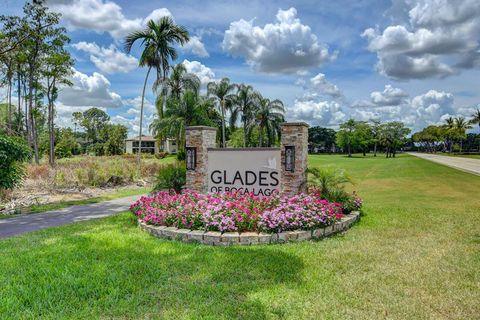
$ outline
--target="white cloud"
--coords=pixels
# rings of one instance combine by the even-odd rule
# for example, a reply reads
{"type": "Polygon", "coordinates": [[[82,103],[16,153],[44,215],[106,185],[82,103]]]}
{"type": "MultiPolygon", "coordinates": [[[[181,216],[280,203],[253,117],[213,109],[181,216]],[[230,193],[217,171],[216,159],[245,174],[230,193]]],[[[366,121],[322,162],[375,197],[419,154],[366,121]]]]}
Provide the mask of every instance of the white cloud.
{"type": "Polygon", "coordinates": [[[370,96],[372,103],[378,106],[396,106],[401,104],[408,95],[401,89],[392,87],[391,85],[385,85],[385,88],[383,92],[376,91],[372,92],[370,96]]]}
{"type": "Polygon", "coordinates": [[[313,89],[318,91],[322,94],[328,95],[332,97],[337,98],[341,96],[342,95],[340,90],[336,85],[332,83],[327,80],[324,74],[320,73],[310,79],[310,85],[311,83],[313,89]]]}
{"type": "Polygon", "coordinates": [[[203,86],[204,86],[210,82],[215,81],[215,73],[208,67],[207,67],[198,61],[190,61],[186,59],[181,63],[185,66],[187,72],[194,74],[198,76],[203,86]]]}
{"type": "Polygon", "coordinates": [[[320,42],[309,26],[302,24],[297,17],[297,12],[295,8],[291,8],[287,10],[279,9],[276,18],[276,22],[261,27],[253,25],[253,20],[247,21],[242,19],[231,23],[229,28],[225,33],[223,41],[223,49],[233,56],[245,58],[247,62],[253,66],[259,71],[269,73],[295,73],[299,71],[304,71],[312,67],[317,67],[325,63],[334,59],[335,55],[330,55],[327,47],[320,42]]]}
{"type": "Polygon", "coordinates": [[[343,108],[339,102],[333,101],[322,101],[306,100],[296,99],[293,107],[289,109],[287,113],[289,120],[300,121],[304,121],[312,125],[318,125],[328,127],[334,127],[347,119],[347,116],[343,108]]]}
{"type": "Polygon", "coordinates": [[[480,66],[480,44],[478,40],[478,35],[480,31],[480,6],[477,0],[452,1],[444,0],[433,0],[411,1],[406,0],[409,20],[403,24],[389,26],[381,32],[370,27],[361,34],[368,42],[368,50],[376,52],[379,60],[377,66],[378,71],[385,76],[398,79],[418,79],[432,77],[443,77],[457,73],[464,69],[474,68],[480,66]]]}
{"type": "Polygon", "coordinates": [[[130,55],[128,55],[120,51],[112,44],[108,47],[101,47],[94,43],[88,43],[83,41],[72,45],[75,49],[89,53],[91,62],[101,71],[108,74],[115,73],[126,73],[131,71],[138,67],[138,62],[136,58],[130,55]]]}
{"type": "Polygon", "coordinates": [[[74,86],[62,88],[59,94],[58,101],[67,106],[84,106],[97,107],[114,108],[122,106],[122,100],[120,95],[110,90],[111,85],[108,79],[103,74],[95,72],[90,76],[73,69],[74,72],[70,80],[71,80],[74,86]]]}
{"type": "MultiPolygon", "coordinates": [[[[123,105],[129,108],[124,112],[111,117],[112,122],[124,125],[129,129],[129,135],[138,135],[139,131],[141,102],[141,96],[137,96],[137,97],[130,99],[123,100],[123,105]]],[[[149,127],[155,117],[155,107],[152,102],[145,98],[144,103],[144,114],[142,126],[142,134],[149,134],[150,132],[149,127]]]]}
{"type": "Polygon", "coordinates": [[[204,44],[201,42],[201,38],[197,36],[191,36],[189,42],[186,43],[183,47],[184,50],[191,52],[196,55],[200,57],[207,57],[210,55],[209,54],[205,48],[204,44]]]}
{"type": "Polygon", "coordinates": [[[414,97],[411,102],[411,107],[416,117],[415,126],[419,128],[424,127],[428,125],[439,124],[446,115],[456,115],[458,112],[453,107],[454,98],[452,94],[443,91],[439,92],[435,90],[429,90],[427,93],[414,97]]]}
{"type": "MultiPolygon", "coordinates": [[[[72,120],[72,113],[75,112],[83,112],[91,108],[91,106],[73,106],[65,105],[61,103],[56,103],[56,115],[55,124],[61,127],[67,127],[74,128],[74,124],[72,120]]],[[[107,112],[107,109],[103,107],[100,107],[101,110],[107,112]]],[[[77,124],[77,129],[79,129],[79,127],[77,124]]]]}
{"type": "Polygon", "coordinates": [[[93,30],[100,33],[107,32],[115,39],[121,39],[129,33],[135,30],[143,28],[150,19],[158,19],[164,16],[171,16],[170,10],[163,8],[153,10],[145,19],[139,18],[129,19],[123,14],[122,9],[119,5],[112,1],[94,0],[74,0],[72,1],[49,1],[49,4],[52,9],[62,14],[62,19],[66,21],[70,27],[75,28],[93,30]]]}

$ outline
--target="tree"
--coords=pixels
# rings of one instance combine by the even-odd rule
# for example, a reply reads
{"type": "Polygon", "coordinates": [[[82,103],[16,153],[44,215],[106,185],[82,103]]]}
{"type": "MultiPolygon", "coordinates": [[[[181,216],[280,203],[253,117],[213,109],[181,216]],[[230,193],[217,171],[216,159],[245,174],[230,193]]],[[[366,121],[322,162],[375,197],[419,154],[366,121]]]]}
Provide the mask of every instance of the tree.
{"type": "Polygon", "coordinates": [[[198,95],[201,83],[199,78],[194,74],[188,73],[184,65],[180,63],[172,67],[172,71],[169,77],[165,78],[162,82],[161,87],[161,93],[159,96],[162,101],[170,97],[173,97],[180,100],[181,95],[187,91],[191,91],[198,95]]]}
{"type": "Polygon", "coordinates": [[[72,68],[74,63],[69,53],[63,47],[71,41],[65,34],[66,30],[63,28],[54,28],[55,35],[51,35],[48,44],[47,55],[44,61],[43,70],[46,80],[46,93],[48,104],[48,120],[49,142],[49,163],[52,167],[55,162],[55,135],[54,124],[55,108],[54,103],[58,96],[59,86],[71,86],[72,82],[69,80],[69,76],[73,73],[72,68]]]}
{"type": "Polygon", "coordinates": [[[77,126],[80,125],[81,125],[83,118],[83,114],[84,113],[76,111],[78,112],[73,112],[72,115],[74,126],[74,133],[76,137],[77,131],[77,126]]]}
{"type": "MultiPolygon", "coordinates": [[[[478,124],[480,130],[480,107],[477,107],[475,111],[473,112],[471,116],[473,118],[470,120],[470,124],[478,124]]],[[[480,151],[480,143],[479,145],[479,153],[480,151]]]]}
{"type": "Polygon", "coordinates": [[[71,128],[62,128],[58,130],[58,138],[55,147],[55,155],[59,158],[66,158],[70,157],[74,154],[78,154],[80,147],[76,140],[74,133],[71,128]]]}
{"type": "Polygon", "coordinates": [[[340,125],[340,129],[337,133],[336,138],[336,142],[339,146],[345,150],[346,147],[348,153],[348,157],[352,157],[352,148],[357,145],[357,137],[355,131],[357,123],[354,119],[349,119],[348,121],[340,125]]]}
{"type": "Polygon", "coordinates": [[[274,141],[276,141],[280,136],[281,131],[280,124],[285,121],[284,116],[285,109],[282,101],[277,99],[273,100],[266,98],[260,98],[260,102],[256,111],[256,122],[258,126],[259,132],[259,146],[262,147],[264,146],[263,141],[264,133],[267,137],[267,146],[271,147],[274,141]]]}
{"type": "Polygon", "coordinates": [[[96,143],[100,141],[100,134],[110,119],[107,113],[97,108],[91,108],[83,112],[81,123],[81,126],[85,128],[87,141],[91,142],[96,143]]]}
{"type": "Polygon", "coordinates": [[[187,126],[198,125],[212,125],[212,121],[208,115],[208,109],[212,108],[213,102],[211,99],[200,97],[193,92],[188,91],[182,95],[180,99],[172,98],[167,100],[167,107],[165,111],[165,117],[155,119],[150,126],[150,130],[156,135],[176,137],[178,146],[180,150],[183,150],[185,143],[185,130],[187,126]]]}
{"type": "Polygon", "coordinates": [[[231,127],[233,128],[236,122],[239,115],[241,115],[241,119],[243,130],[243,147],[246,147],[248,144],[248,139],[247,135],[249,127],[253,124],[255,119],[254,117],[257,110],[259,102],[261,98],[259,93],[255,92],[252,86],[243,84],[241,84],[238,88],[237,94],[233,98],[231,102],[232,104],[232,113],[230,119],[231,127]]]}
{"type": "MultiPolygon", "coordinates": [[[[5,51],[0,54],[0,65],[4,67],[4,72],[5,77],[3,82],[7,85],[7,92],[8,118],[6,122],[6,127],[8,134],[12,134],[12,121],[13,117],[12,94],[12,87],[17,58],[19,52],[15,46],[10,50],[5,51]]],[[[0,22],[2,25],[2,30],[0,33],[0,38],[1,40],[5,39],[7,41],[0,41],[3,45],[2,48],[8,47],[8,45],[18,40],[22,33],[21,29],[22,22],[20,18],[15,16],[10,16],[0,15],[0,22]]]]}
{"type": "Polygon", "coordinates": [[[102,140],[105,141],[103,146],[105,155],[120,155],[124,153],[125,141],[127,137],[128,132],[128,128],[126,126],[119,124],[107,124],[102,131],[102,140]]]}
{"type": "Polygon", "coordinates": [[[43,62],[42,60],[47,52],[48,46],[45,45],[52,35],[58,34],[58,29],[54,26],[59,23],[60,18],[60,14],[49,12],[43,1],[35,1],[32,3],[27,3],[24,7],[25,20],[23,25],[24,31],[31,35],[22,42],[22,47],[26,53],[27,74],[28,82],[28,118],[29,122],[27,131],[30,133],[29,140],[34,147],[35,162],[39,164],[38,134],[35,122],[35,108],[37,108],[39,96],[37,91],[41,91],[40,73],[43,62]]]}
{"type": "Polygon", "coordinates": [[[19,185],[25,176],[23,163],[30,158],[30,150],[23,140],[16,137],[10,137],[0,133],[0,193],[7,189],[11,189],[19,185]]]}
{"type": "Polygon", "coordinates": [[[230,79],[226,78],[222,78],[220,82],[212,82],[208,83],[207,88],[207,92],[208,96],[213,97],[217,103],[221,114],[222,122],[222,137],[221,144],[224,149],[226,146],[225,121],[226,108],[228,104],[230,106],[235,96],[234,92],[237,88],[237,85],[230,83],[230,79]]]}
{"type": "Polygon", "coordinates": [[[308,128],[309,136],[308,140],[310,145],[314,148],[319,148],[331,152],[335,145],[336,134],[335,130],[329,128],[325,128],[317,126],[308,128]]]}
{"type": "Polygon", "coordinates": [[[456,138],[459,140],[460,144],[460,152],[462,152],[463,141],[466,139],[466,131],[471,128],[468,121],[463,117],[456,117],[455,119],[454,130],[456,138]]]}
{"type": "Polygon", "coordinates": [[[444,126],[437,126],[431,125],[416,133],[412,137],[413,141],[417,143],[428,152],[435,153],[439,147],[446,138],[447,132],[448,134],[448,129],[444,126]]]}
{"type": "Polygon", "coordinates": [[[377,155],[377,148],[379,141],[380,143],[381,126],[381,122],[378,120],[371,120],[371,141],[373,142],[374,146],[374,157],[378,156],[377,155]]]}
{"type": "MultiPolygon", "coordinates": [[[[151,69],[155,68],[157,72],[157,79],[156,84],[158,85],[161,80],[166,78],[170,67],[170,60],[175,60],[177,57],[177,50],[173,45],[178,44],[183,45],[189,41],[189,35],[186,29],[182,26],[176,25],[171,17],[162,17],[157,23],[152,20],[148,21],[145,29],[140,31],[134,31],[125,38],[125,50],[129,54],[135,42],[140,41],[143,47],[143,51],[139,60],[139,66],[148,68],[143,87],[140,113],[139,136],[139,145],[137,158],[138,170],[140,173],[141,157],[143,118],[145,91],[146,86],[151,69]]],[[[163,118],[163,108],[160,108],[159,118],[163,118]]]]}
{"type": "Polygon", "coordinates": [[[368,148],[372,140],[372,130],[369,124],[366,122],[360,121],[362,122],[356,122],[355,129],[355,141],[356,139],[358,145],[362,150],[363,156],[366,156],[366,151],[368,148]]]}
{"type": "Polygon", "coordinates": [[[381,140],[386,148],[386,157],[388,158],[392,157],[395,158],[397,149],[406,142],[406,138],[408,134],[409,134],[411,130],[405,126],[402,122],[394,121],[382,125],[381,136],[381,140]]]}

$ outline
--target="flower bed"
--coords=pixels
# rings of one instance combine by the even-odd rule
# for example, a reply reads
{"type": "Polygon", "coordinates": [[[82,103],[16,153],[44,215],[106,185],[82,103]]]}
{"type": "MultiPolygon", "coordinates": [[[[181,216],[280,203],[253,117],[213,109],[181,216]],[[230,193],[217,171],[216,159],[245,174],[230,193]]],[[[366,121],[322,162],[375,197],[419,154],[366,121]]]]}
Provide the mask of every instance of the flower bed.
{"type": "Polygon", "coordinates": [[[254,232],[277,233],[293,230],[313,230],[333,225],[342,218],[342,205],[322,200],[315,194],[301,194],[291,197],[281,196],[277,194],[269,196],[256,196],[252,194],[226,193],[201,194],[187,190],[181,194],[169,192],[159,192],[149,197],[142,197],[129,208],[141,222],[148,225],[174,227],[180,229],[226,232],[254,232]]]}

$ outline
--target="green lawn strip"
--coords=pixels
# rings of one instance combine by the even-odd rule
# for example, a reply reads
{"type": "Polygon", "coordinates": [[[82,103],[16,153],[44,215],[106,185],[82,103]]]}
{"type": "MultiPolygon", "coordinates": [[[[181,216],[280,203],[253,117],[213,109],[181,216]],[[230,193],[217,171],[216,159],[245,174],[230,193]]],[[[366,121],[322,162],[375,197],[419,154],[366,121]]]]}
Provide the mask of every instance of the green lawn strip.
{"type": "Polygon", "coordinates": [[[472,319],[480,315],[480,258],[479,253],[480,198],[480,179],[476,176],[407,155],[400,155],[396,159],[331,156],[310,156],[310,165],[344,167],[357,183],[354,187],[365,200],[363,219],[346,233],[320,241],[249,247],[215,247],[157,239],[138,229],[135,220],[129,213],[40,231],[0,241],[0,318],[32,318],[213,319],[435,319],[443,318],[472,319]]]}
{"type": "MultiPolygon", "coordinates": [[[[124,189],[116,191],[97,197],[89,198],[90,199],[74,200],[64,201],[46,204],[33,205],[29,207],[19,209],[19,213],[24,214],[42,213],[43,212],[61,209],[71,206],[76,205],[83,205],[96,203],[115,199],[125,197],[143,194],[151,192],[151,187],[142,187],[140,188],[128,189],[124,189]]],[[[16,215],[0,215],[0,219],[10,218],[16,215]]]]}

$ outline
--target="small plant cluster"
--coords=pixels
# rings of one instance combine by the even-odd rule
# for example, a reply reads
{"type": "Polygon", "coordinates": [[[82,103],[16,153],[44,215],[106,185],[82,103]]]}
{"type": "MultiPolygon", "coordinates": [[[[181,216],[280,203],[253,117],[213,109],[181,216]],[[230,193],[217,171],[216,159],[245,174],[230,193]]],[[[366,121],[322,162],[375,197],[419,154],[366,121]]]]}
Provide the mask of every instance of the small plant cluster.
{"type": "Polygon", "coordinates": [[[302,193],[291,197],[274,194],[270,196],[256,196],[252,194],[230,193],[232,192],[203,194],[186,189],[183,193],[161,191],[149,197],[142,197],[129,208],[140,219],[148,224],[176,227],[182,229],[228,232],[232,231],[243,232],[249,231],[278,232],[301,229],[310,230],[331,225],[342,217],[342,205],[321,199],[314,194],[308,194],[302,193]]]}
{"type": "Polygon", "coordinates": [[[326,200],[330,202],[340,203],[342,206],[343,213],[347,214],[353,211],[359,210],[362,206],[363,203],[361,198],[354,192],[350,193],[345,190],[345,186],[348,184],[353,184],[351,178],[342,170],[329,167],[320,169],[318,168],[308,168],[309,177],[308,184],[309,193],[314,194],[319,198],[326,200]]]}

